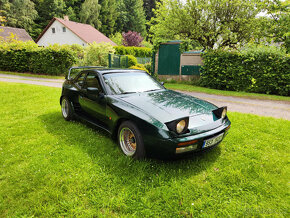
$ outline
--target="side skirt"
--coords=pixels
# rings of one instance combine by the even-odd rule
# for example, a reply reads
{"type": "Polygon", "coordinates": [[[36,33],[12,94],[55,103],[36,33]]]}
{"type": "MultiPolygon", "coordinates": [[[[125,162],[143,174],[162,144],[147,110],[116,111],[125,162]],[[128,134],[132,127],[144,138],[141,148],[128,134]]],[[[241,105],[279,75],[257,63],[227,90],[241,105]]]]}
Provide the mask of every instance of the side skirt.
{"type": "Polygon", "coordinates": [[[101,124],[91,120],[90,118],[85,115],[79,113],[75,113],[76,118],[80,119],[88,123],[94,125],[92,126],[96,126],[96,127],[106,131],[107,132],[111,135],[112,135],[112,132],[105,127],[101,124]]]}

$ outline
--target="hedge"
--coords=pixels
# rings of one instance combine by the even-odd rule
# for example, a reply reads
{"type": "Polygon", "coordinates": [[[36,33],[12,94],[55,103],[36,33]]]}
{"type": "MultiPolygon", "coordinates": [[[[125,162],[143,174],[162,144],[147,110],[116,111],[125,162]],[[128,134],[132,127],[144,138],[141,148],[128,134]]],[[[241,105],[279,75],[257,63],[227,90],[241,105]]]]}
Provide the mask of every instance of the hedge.
{"type": "Polygon", "coordinates": [[[115,51],[115,54],[122,55],[132,55],[136,57],[151,57],[152,55],[152,49],[144,47],[139,47],[127,46],[129,47],[121,46],[116,46],[114,47],[115,51]]]}
{"type": "Polygon", "coordinates": [[[38,47],[36,44],[19,42],[15,42],[13,43],[1,43],[0,50],[0,70],[14,71],[21,72],[30,72],[38,74],[58,75],[67,73],[69,67],[76,63],[76,53],[66,46],[51,46],[44,48],[38,47]]]}
{"type": "Polygon", "coordinates": [[[249,49],[241,52],[235,51],[227,51],[213,50],[205,52],[202,56],[203,58],[203,64],[200,84],[203,86],[216,89],[253,92],[260,93],[281,95],[288,96],[290,95],[290,57],[285,53],[276,49],[260,49],[257,48],[253,49],[249,49]]]}

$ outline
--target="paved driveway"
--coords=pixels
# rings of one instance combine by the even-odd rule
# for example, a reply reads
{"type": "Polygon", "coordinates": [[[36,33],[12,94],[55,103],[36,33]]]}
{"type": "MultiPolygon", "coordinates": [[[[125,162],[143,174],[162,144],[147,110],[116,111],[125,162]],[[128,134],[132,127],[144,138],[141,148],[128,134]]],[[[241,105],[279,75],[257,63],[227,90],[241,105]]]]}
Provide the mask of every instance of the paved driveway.
{"type": "MultiPolygon", "coordinates": [[[[290,102],[283,101],[263,100],[243,98],[239,97],[227,96],[215,95],[196,92],[189,92],[179,91],[181,92],[202,99],[206,100],[219,106],[228,106],[228,110],[237,112],[254,114],[262,116],[266,116],[285,119],[290,121],[290,102]]],[[[63,80],[57,79],[51,79],[31,77],[17,76],[12,75],[0,74],[0,81],[5,82],[11,82],[22,83],[55,87],[61,88],[63,80]]]]}

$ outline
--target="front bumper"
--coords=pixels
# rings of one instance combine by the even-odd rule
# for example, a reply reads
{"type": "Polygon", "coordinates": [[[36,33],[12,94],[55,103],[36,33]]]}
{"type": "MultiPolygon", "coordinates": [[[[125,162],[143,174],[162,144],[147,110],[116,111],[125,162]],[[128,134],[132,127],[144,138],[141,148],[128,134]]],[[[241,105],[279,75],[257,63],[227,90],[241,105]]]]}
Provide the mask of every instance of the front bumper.
{"type": "Polygon", "coordinates": [[[146,143],[146,149],[151,156],[166,157],[179,156],[185,154],[202,151],[213,147],[221,143],[224,138],[228,133],[231,123],[228,119],[224,124],[219,127],[212,130],[208,131],[198,134],[177,138],[162,139],[160,138],[152,140],[151,138],[150,142],[146,143]],[[212,138],[221,134],[224,133],[221,141],[211,145],[211,147],[203,148],[204,141],[212,138]]]}

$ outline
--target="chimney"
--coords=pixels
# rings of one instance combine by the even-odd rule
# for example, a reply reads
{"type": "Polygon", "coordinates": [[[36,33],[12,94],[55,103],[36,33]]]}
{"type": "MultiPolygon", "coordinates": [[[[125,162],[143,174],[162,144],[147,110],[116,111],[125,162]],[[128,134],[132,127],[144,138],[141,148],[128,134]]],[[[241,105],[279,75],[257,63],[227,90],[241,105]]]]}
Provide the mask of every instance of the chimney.
{"type": "Polygon", "coordinates": [[[68,16],[64,16],[64,20],[67,21],[69,21],[69,17],[68,16]]]}

